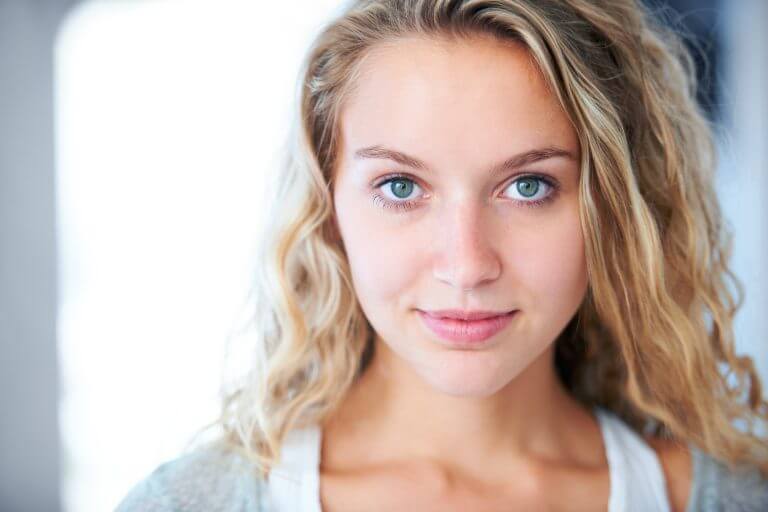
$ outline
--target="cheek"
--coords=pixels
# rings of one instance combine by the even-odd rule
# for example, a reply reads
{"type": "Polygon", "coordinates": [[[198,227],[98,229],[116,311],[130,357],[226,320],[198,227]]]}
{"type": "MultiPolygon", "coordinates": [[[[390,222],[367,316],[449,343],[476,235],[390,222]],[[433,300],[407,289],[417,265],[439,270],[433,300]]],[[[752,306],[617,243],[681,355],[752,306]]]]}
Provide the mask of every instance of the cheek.
{"type": "Polygon", "coordinates": [[[529,293],[529,298],[535,302],[535,310],[543,311],[555,309],[567,314],[580,303],[587,288],[587,276],[583,237],[578,217],[577,209],[573,209],[570,213],[543,223],[530,232],[528,238],[529,242],[514,252],[512,265],[519,281],[529,293]]]}
{"type": "Polygon", "coordinates": [[[364,308],[379,302],[395,303],[404,299],[404,292],[416,283],[422,267],[419,263],[420,251],[415,249],[423,246],[414,230],[399,229],[391,222],[384,222],[382,218],[387,212],[382,213],[372,212],[370,208],[354,207],[345,212],[345,202],[340,197],[336,208],[340,219],[339,224],[348,258],[354,285],[358,296],[364,308]]]}

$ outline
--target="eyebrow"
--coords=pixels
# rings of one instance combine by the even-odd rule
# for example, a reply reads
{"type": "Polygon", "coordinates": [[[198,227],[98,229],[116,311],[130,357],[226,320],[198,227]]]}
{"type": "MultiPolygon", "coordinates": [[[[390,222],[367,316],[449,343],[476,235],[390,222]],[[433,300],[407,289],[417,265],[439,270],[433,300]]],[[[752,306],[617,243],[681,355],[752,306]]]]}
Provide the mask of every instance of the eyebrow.
{"type": "MultiPolygon", "coordinates": [[[[559,157],[574,160],[577,158],[571,152],[561,148],[555,147],[544,147],[530,150],[514,155],[499,163],[494,165],[490,169],[490,174],[495,174],[508,170],[515,169],[539,161],[559,157]]],[[[429,167],[422,161],[414,157],[401,152],[378,145],[374,145],[358,149],[354,154],[355,159],[388,159],[409,167],[429,171],[429,167]]]]}

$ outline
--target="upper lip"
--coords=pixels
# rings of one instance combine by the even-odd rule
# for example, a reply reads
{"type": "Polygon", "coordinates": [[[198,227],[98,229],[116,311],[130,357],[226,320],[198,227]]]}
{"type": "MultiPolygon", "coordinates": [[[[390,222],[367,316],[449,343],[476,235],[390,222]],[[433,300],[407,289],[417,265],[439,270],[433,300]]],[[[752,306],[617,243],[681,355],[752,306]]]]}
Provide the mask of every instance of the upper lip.
{"type": "Polygon", "coordinates": [[[423,310],[424,313],[435,318],[446,318],[466,320],[477,320],[490,318],[505,315],[515,310],[500,311],[478,310],[445,309],[443,310],[433,310],[429,311],[423,310]]]}

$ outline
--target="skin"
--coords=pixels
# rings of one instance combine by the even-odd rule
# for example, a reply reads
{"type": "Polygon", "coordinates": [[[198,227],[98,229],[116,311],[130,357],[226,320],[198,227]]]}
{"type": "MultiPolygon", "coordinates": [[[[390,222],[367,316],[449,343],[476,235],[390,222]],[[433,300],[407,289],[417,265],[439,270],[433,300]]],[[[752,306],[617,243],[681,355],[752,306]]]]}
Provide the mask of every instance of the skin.
{"type": "Polygon", "coordinates": [[[456,42],[422,38],[404,38],[375,48],[364,60],[355,90],[341,111],[341,141],[333,185],[335,222],[350,264],[354,288],[363,311],[377,333],[374,359],[338,410],[324,425],[321,458],[321,498],[325,510],[391,510],[406,507],[422,510],[508,510],[511,503],[529,510],[606,510],[609,493],[608,468],[598,424],[591,412],[576,402],[561,385],[554,370],[554,341],[584,300],[588,282],[578,200],[580,149],[576,132],[524,48],[480,37],[456,42]],[[512,321],[481,348],[456,348],[426,329],[417,310],[448,309],[518,311],[512,321]],[[534,151],[541,158],[490,173],[495,164],[534,151]],[[412,187],[405,198],[396,196],[391,182],[381,184],[395,172],[412,187]],[[533,175],[539,187],[533,198],[521,194],[519,180],[533,175]],[[417,167],[381,154],[381,148],[397,151],[423,163],[417,167]],[[410,209],[383,208],[382,200],[391,204],[410,200],[410,209]]]}

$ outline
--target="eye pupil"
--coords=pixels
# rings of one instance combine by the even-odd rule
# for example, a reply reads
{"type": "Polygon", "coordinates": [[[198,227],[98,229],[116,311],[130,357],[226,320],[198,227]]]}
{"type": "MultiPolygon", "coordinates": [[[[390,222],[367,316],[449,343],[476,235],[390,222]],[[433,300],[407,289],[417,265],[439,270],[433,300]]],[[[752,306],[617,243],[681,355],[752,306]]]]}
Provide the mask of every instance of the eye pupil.
{"type": "Polygon", "coordinates": [[[531,178],[525,178],[517,181],[517,189],[519,193],[526,197],[531,197],[535,195],[538,191],[539,185],[538,180],[531,178]]]}
{"type": "Polygon", "coordinates": [[[413,183],[405,180],[395,180],[391,182],[391,189],[395,196],[399,198],[405,198],[409,196],[413,188],[413,183]]]}

